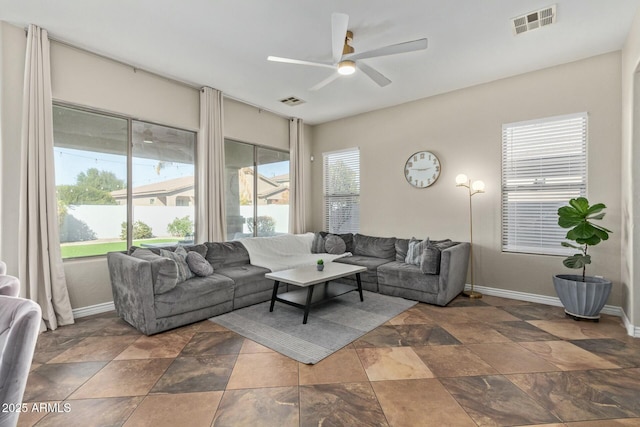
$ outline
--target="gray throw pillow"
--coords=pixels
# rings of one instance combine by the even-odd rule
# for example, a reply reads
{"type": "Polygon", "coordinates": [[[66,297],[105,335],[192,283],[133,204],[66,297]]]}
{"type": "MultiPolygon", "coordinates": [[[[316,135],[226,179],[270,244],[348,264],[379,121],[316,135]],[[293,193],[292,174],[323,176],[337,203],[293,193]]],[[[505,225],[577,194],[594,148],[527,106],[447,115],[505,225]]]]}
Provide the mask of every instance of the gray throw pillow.
{"type": "Polygon", "coordinates": [[[321,233],[317,232],[314,234],[314,238],[313,240],[311,249],[311,253],[324,253],[326,252],[325,247],[325,241],[321,233]]]}
{"type": "Polygon", "coordinates": [[[407,255],[405,259],[405,263],[420,266],[421,262],[421,256],[423,251],[429,244],[429,237],[422,241],[412,238],[409,242],[408,246],[407,255]]]}
{"type": "Polygon", "coordinates": [[[154,294],[161,294],[174,289],[177,283],[178,275],[178,269],[175,261],[159,256],[148,249],[136,248],[131,254],[133,257],[150,262],[154,294]]]}
{"type": "Polygon", "coordinates": [[[439,274],[441,259],[441,251],[457,244],[449,239],[438,241],[431,241],[424,249],[421,255],[420,262],[420,268],[423,274],[439,274]]]}
{"type": "Polygon", "coordinates": [[[214,269],[208,261],[201,255],[197,252],[193,251],[189,251],[186,257],[186,261],[190,270],[196,275],[201,277],[205,277],[214,273],[214,269]]]}
{"type": "Polygon", "coordinates": [[[340,237],[336,235],[327,235],[324,242],[326,252],[330,254],[337,255],[344,254],[346,249],[346,244],[344,240],[340,237]]]}
{"type": "Polygon", "coordinates": [[[160,249],[160,256],[174,260],[177,266],[178,272],[178,278],[177,282],[180,283],[186,281],[194,276],[189,267],[186,261],[186,257],[187,253],[185,249],[181,247],[176,248],[176,252],[172,252],[164,249],[160,249]]]}

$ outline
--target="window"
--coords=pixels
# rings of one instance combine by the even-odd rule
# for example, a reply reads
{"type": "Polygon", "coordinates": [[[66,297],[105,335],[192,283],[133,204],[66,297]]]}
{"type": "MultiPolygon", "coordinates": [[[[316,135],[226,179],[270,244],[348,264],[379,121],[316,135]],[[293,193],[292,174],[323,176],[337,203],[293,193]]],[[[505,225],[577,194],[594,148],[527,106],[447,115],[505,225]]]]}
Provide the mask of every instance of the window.
{"type": "Polygon", "coordinates": [[[179,201],[194,198],[194,167],[195,133],[141,121],[54,104],[53,113],[55,168],[61,250],[63,258],[103,255],[111,251],[125,250],[130,244],[142,245],[175,242],[193,234],[193,219],[195,215],[193,204],[179,201]],[[128,191],[129,176],[132,182],[128,191]],[[130,225],[126,219],[133,218],[130,225]]]}
{"type": "Polygon", "coordinates": [[[289,178],[290,158],[289,153],[264,147],[229,140],[225,140],[225,196],[227,223],[227,239],[234,239],[253,236],[266,236],[287,233],[289,229],[289,178]]]}
{"type": "Polygon", "coordinates": [[[359,205],[360,189],[360,171],[359,148],[323,153],[324,211],[324,224],[327,231],[333,233],[357,233],[359,229],[359,217],[360,209],[359,205]]]}
{"type": "Polygon", "coordinates": [[[502,141],[502,247],[504,252],[515,252],[558,255],[566,254],[568,249],[560,246],[567,232],[557,225],[557,210],[572,198],[585,196],[587,175],[586,149],[587,135],[587,113],[577,114],[503,125],[502,141]]]}

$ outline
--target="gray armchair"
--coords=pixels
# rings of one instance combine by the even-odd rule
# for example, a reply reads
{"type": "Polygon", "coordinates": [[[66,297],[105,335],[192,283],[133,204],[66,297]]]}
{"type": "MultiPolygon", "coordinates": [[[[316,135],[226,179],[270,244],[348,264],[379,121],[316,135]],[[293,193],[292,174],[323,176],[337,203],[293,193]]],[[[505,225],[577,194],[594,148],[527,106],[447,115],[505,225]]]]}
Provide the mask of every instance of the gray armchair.
{"type": "MultiPolygon", "coordinates": [[[[41,309],[35,302],[26,299],[4,296],[0,296],[0,402],[10,405],[21,405],[41,323],[41,309]]],[[[17,426],[19,411],[0,411],[0,426],[17,426]]]]}
{"type": "Polygon", "coordinates": [[[20,283],[18,279],[12,276],[6,275],[0,275],[0,295],[5,296],[18,297],[20,289],[20,283]]]}

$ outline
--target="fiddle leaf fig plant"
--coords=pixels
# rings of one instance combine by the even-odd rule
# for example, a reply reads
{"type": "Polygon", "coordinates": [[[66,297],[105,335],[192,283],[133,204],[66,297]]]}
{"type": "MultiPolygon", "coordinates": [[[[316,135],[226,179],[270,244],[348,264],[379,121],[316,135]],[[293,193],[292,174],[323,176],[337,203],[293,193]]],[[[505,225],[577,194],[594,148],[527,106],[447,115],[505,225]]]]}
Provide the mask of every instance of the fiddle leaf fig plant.
{"type": "Polygon", "coordinates": [[[586,265],[591,263],[591,257],[588,253],[589,246],[595,246],[604,240],[608,240],[609,235],[612,231],[593,223],[594,220],[602,220],[606,212],[602,212],[606,207],[603,203],[598,203],[590,206],[588,200],[583,197],[579,197],[570,200],[568,206],[564,206],[558,209],[558,224],[563,228],[569,228],[565,238],[576,243],[562,242],[562,246],[578,249],[580,252],[566,258],[563,263],[566,267],[577,269],[582,268],[582,281],[585,281],[586,265]]]}

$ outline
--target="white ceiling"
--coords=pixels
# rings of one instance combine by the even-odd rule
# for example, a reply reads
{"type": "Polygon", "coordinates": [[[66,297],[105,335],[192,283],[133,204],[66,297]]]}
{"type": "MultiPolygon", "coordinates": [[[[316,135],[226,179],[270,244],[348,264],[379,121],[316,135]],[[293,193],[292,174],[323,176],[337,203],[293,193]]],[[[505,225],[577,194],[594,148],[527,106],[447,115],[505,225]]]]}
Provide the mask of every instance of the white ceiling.
{"type": "Polygon", "coordinates": [[[71,0],[0,0],[0,20],[24,27],[32,23],[47,29],[51,37],[147,70],[199,86],[211,86],[231,97],[289,117],[300,117],[310,124],[316,124],[600,54],[618,50],[622,48],[640,0],[341,0],[113,0],[103,1],[71,0]],[[425,37],[429,40],[428,50],[365,60],[393,82],[381,89],[359,71],[352,76],[342,77],[315,93],[308,89],[333,73],[330,69],[270,62],[266,58],[270,55],[314,61],[331,61],[331,12],[348,13],[356,52],[425,37]],[[557,4],[557,24],[514,37],[511,18],[552,5],[557,4]],[[290,96],[301,98],[307,103],[292,107],[278,101],[290,96]]]}

